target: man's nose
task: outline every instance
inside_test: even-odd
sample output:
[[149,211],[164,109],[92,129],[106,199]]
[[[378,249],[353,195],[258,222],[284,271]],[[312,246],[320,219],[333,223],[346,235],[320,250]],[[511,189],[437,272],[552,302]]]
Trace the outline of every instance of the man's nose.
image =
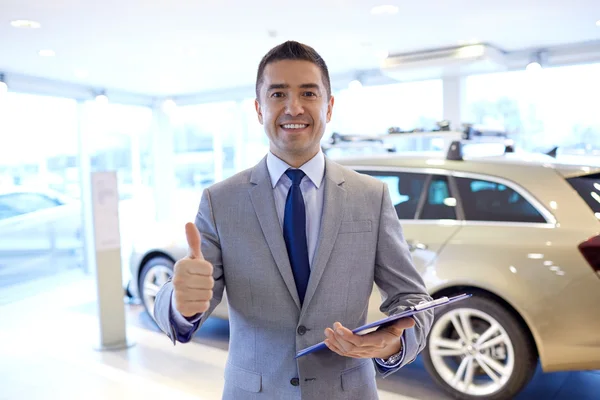
[[293,96],[289,96],[286,106],[286,114],[293,116],[295,116],[300,115],[304,113],[304,110],[301,101],[297,98]]

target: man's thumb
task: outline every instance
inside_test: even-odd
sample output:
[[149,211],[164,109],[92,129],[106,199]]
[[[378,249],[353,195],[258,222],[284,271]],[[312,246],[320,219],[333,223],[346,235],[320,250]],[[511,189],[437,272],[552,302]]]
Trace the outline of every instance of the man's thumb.
[[194,259],[204,259],[201,250],[201,237],[199,232],[194,223],[188,222],[185,227],[186,233],[187,242],[189,247],[189,256]]

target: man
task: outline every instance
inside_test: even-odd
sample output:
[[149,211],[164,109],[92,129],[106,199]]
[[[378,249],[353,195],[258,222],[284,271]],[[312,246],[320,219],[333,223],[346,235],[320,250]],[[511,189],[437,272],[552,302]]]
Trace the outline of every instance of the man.
[[[430,298],[419,275],[414,267],[386,186],[376,179],[356,173],[324,157],[319,143],[330,120],[334,103],[326,63],[311,47],[295,42],[286,42],[272,49],[259,64],[256,85],[256,112],[270,141],[270,151],[258,165],[204,190],[195,223],[186,225],[190,255],[176,263],[173,279],[160,290],[155,302],[155,316],[160,327],[174,342],[188,342],[221,300],[226,287],[230,322],[230,348],[225,374],[224,399],[353,399],[360,400],[377,399],[375,368],[385,376],[412,362],[425,345],[434,314],[425,312],[362,336],[354,335],[350,330],[365,323],[369,297],[375,282],[382,293],[382,311],[390,315]],[[325,339],[329,348],[295,359],[295,352]]]

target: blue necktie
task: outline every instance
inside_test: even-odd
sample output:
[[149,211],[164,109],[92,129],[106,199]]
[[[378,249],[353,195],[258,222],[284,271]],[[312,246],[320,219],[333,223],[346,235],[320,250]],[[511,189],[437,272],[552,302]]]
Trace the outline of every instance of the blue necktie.
[[283,229],[284,237],[299,298],[302,306],[308,284],[310,273],[308,250],[306,232],[306,214],[304,201],[301,190],[299,186],[302,179],[305,175],[304,171],[288,169],[285,174],[292,180],[292,185],[289,190],[286,200]]

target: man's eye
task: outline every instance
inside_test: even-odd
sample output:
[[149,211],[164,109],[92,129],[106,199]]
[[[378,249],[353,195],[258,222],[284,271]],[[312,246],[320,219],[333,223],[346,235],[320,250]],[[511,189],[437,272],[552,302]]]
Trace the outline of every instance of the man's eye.
[[311,96],[315,96],[317,95],[313,92],[309,91],[305,92],[304,91],[304,96],[311,97]]
[[283,92],[275,92],[271,94],[271,97],[279,98],[284,96]]

